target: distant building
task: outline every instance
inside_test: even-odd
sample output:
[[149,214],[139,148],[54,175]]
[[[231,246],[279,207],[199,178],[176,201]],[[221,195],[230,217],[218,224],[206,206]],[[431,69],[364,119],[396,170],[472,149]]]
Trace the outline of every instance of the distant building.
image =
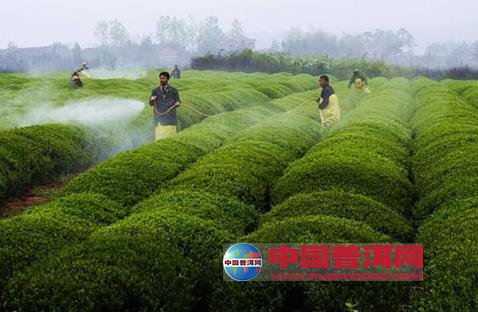
[[72,56],[72,52],[67,45],[55,43],[50,46],[42,47],[36,47],[18,48],[14,51],[17,57],[27,59],[32,58],[45,57],[49,56],[54,55],[61,58],[67,58]]
[[0,72],[17,72],[32,71],[36,72],[53,71],[72,71],[78,69],[81,65],[81,61],[87,61],[90,68],[103,67],[109,69],[128,67],[147,68],[170,67],[176,64],[184,65],[189,63],[190,58],[190,54],[186,51],[169,46],[165,46],[153,45],[147,46],[136,44],[129,44],[119,47],[113,47],[103,46],[83,49],[76,43],[72,49],[66,44],[55,43],[49,46],[21,48],[13,47],[5,49],[0,49]]
[[244,38],[227,38],[221,42],[220,47],[219,45],[219,50],[225,52],[230,52],[237,51],[245,49],[249,49],[253,50],[254,49],[256,44],[256,40],[255,39],[243,37]]
[[161,63],[170,64],[176,63],[180,56],[178,50],[172,47],[161,47],[159,50],[159,56],[161,59]]

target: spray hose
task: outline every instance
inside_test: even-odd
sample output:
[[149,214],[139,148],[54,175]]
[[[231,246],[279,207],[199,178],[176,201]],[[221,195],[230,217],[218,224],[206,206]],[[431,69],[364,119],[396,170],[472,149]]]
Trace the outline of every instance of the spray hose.
[[[189,104],[183,103],[179,104],[185,107],[190,109],[192,111],[204,117],[209,117],[211,116],[197,109],[193,106]],[[171,111],[175,109],[180,105],[175,104],[169,108],[164,112],[162,113],[158,112],[156,105],[153,105],[154,109],[156,115],[160,116],[164,116],[168,115]],[[299,108],[307,103],[310,99],[306,98],[296,106],[292,109],[289,111],[291,112]]]
[[307,98],[305,99],[292,109],[288,112],[292,112],[296,110],[304,105],[309,101],[312,99]]
[[209,117],[209,115],[203,112],[188,104],[183,103],[179,104],[181,105],[175,104],[166,110],[165,112],[161,113],[157,110],[156,105],[153,105],[154,109],[156,115],[160,116],[164,116],[168,115],[168,114],[179,106],[181,106],[180,105],[190,109],[192,111],[204,117]]
[[188,108],[192,111],[204,117],[208,117],[211,116],[205,113],[200,111],[192,106],[191,105],[182,103],[181,105],[182,105]]
[[[181,105],[186,107],[190,109],[192,111],[200,115],[205,117],[209,117],[210,115],[207,114],[200,111],[192,106],[191,105],[182,103]],[[306,98],[295,107],[290,111],[293,111],[306,104],[311,99]],[[169,110],[166,112],[169,113]]]
[[155,114],[159,116],[164,116],[168,115],[171,111],[177,108],[178,106],[179,105],[175,104],[174,105],[167,109],[165,112],[161,113],[157,110],[156,105],[153,105]]

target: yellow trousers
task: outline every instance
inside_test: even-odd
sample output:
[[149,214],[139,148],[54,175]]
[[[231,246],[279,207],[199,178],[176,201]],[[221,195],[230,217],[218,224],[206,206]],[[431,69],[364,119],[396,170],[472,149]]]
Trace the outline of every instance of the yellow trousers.
[[324,109],[319,109],[321,119],[322,127],[324,127],[328,126],[334,122],[340,120],[340,108],[338,98],[336,94],[334,94],[329,97],[329,102],[328,106]]
[[163,126],[158,123],[156,127],[155,128],[155,140],[157,141],[159,140],[168,138],[172,136],[176,133],[176,125],[165,125]]
[[355,80],[354,85],[355,89],[362,91],[366,94],[372,93],[371,92],[368,87],[363,80],[359,78]]

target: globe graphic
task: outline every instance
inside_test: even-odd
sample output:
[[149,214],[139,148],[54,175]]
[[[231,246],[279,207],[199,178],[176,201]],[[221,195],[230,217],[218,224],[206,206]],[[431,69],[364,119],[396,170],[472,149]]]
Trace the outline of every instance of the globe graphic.
[[[229,277],[237,281],[248,281],[256,277],[260,273],[262,265],[262,257],[260,251],[254,246],[250,244],[244,243],[240,243],[229,247],[225,254],[223,263],[225,271]],[[246,260],[246,265],[235,266],[230,264],[234,260]],[[254,265],[250,265],[253,261]],[[230,265],[226,265],[227,262]]]

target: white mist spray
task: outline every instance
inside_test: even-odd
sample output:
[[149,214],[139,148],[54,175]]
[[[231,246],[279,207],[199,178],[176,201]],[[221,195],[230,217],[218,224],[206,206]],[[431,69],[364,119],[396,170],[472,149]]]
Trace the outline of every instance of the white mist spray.
[[93,79],[123,79],[134,80],[143,78],[146,74],[146,70],[142,69],[127,68],[121,69],[110,70],[103,68],[95,68],[87,71],[87,74]]
[[49,123],[57,123],[72,124],[84,126],[90,129],[99,137],[103,138],[108,144],[102,147],[102,158],[106,158],[119,152],[133,148],[150,140],[150,135],[148,125],[141,127],[133,126],[132,123],[143,111],[145,106],[143,102],[134,100],[114,98],[103,98],[99,99],[92,99],[69,103],[62,106],[57,106],[47,103],[34,105],[22,116],[16,119],[15,124],[19,126],[24,126]]
[[144,108],[144,103],[135,100],[131,100],[111,98],[105,98],[103,99],[85,100],[71,103],[60,106],[56,106],[47,103],[32,106],[17,122],[20,126],[48,123],[51,122],[79,124],[91,127],[101,126],[112,123],[125,123],[130,121],[141,113]]

